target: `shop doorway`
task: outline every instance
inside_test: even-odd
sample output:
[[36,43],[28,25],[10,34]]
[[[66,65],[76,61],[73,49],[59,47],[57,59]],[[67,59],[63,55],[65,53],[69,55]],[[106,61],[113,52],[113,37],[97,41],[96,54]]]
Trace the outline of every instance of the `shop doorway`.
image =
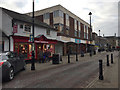
[[37,44],[37,60],[41,59],[39,58],[42,57],[43,53],[43,44]]

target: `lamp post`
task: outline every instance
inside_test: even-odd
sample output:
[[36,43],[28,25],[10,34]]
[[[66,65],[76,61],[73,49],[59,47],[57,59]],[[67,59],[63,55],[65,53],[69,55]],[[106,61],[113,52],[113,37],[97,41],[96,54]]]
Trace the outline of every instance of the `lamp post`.
[[99,31],[99,53],[100,51],[100,29]]
[[32,55],[31,66],[31,70],[35,70],[35,55],[34,48],[35,50],[34,45],[34,0],[33,1],[33,15],[32,19],[33,17],[32,22],[32,35],[33,33],[32,37],[33,35],[32,39],[33,37],[32,44]]
[[[91,31],[90,38],[91,43],[92,41],[92,34],[91,21],[91,17],[92,13],[90,11],[88,15],[90,15],[90,33]],[[91,45],[90,56],[92,56],[92,47]]]

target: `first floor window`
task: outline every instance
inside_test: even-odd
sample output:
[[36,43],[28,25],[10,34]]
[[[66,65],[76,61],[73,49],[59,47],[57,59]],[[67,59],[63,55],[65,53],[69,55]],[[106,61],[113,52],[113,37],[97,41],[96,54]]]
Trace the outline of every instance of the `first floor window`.
[[88,38],[88,32],[87,34],[87,40]]
[[24,27],[24,31],[29,32],[31,32],[31,25],[27,24],[25,24]]
[[86,38],[86,35],[84,31],[84,38]]
[[77,30],[75,30],[75,35],[77,38]]
[[50,17],[49,13],[46,13],[43,15],[44,19],[49,19]]
[[79,38],[80,36],[80,30],[79,32]]

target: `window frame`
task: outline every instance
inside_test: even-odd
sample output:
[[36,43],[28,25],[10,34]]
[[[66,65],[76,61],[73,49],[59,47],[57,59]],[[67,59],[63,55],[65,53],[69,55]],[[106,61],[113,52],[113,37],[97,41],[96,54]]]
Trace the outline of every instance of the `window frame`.
[[53,17],[55,18],[58,17],[62,17],[63,19],[64,13],[63,15],[63,11],[59,10],[55,10],[53,13]]
[[75,31],[75,37],[79,36],[77,34],[77,32],[78,32],[76,28]]
[[50,13],[48,12],[46,13],[44,13],[43,16],[44,19],[49,19],[50,17]]
[[[28,32],[31,33],[32,26],[29,24],[24,24],[23,30],[24,32]],[[26,26],[31,26],[29,28],[31,29],[29,30],[25,30],[25,28]]]

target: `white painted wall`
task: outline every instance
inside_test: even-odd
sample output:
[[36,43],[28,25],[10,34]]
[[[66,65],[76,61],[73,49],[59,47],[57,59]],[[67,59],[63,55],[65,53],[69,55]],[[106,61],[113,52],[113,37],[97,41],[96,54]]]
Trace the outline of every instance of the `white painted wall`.
[[5,37],[1,39],[4,41],[4,51],[9,51],[9,42],[8,38]]
[[13,47],[14,47],[13,45],[14,41],[13,43],[13,39],[14,38],[10,37],[10,51],[13,51]]
[[12,18],[9,16],[4,12],[2,14],[2,29],[7,36],[11,35],[12,33]]
[[0,30],[2,30],[2,9],[0,7]]
[[[48,34],[46,32],[47,28],[40,27],[35,25],[34,29],[34,33],[35,37],[41,34],[42,35],[47,36],[45,37],[50,37],[52,39],[53,38],[57,38],[57,32],[53,30],[50,30],[50,35],[46,35]],[[16,23],[18,26],[18,32],[13,35],[24,36],[29,37],[30,34],[32,34],[32,24],[31,27],[31,33],[27,32],[26,33],[23,29],[25,28],[21,29],[20,26],[22,23],[24,26],[24,23],[20,22],[16,22]]]
[[46,35],[46,29],[44,28],[40,28],[42,27],[35,26],[35,30],[34,34],[35,32],[35,37],[41,34],[42,35]]

